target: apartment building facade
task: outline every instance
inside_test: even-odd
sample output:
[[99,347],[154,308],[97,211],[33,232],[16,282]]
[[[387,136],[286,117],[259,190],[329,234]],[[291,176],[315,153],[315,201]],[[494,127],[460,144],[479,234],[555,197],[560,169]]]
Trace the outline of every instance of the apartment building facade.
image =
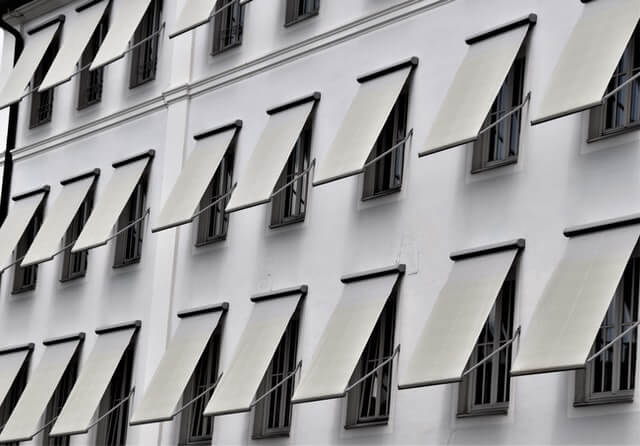
[[640,104],[640,5],[634,0],[60,0],[4,1],[0,106],[12,115],[2,180],[9,207],[0,234],[0,443],[60,445],[333,444],[514,444],[637,443],[640,436],[640,403],[636,397],[640,218],[639,210]]

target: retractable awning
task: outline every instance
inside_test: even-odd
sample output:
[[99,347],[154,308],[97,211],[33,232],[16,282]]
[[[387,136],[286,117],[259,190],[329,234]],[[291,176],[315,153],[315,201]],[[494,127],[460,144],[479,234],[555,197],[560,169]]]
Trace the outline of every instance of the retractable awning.
[[25,95],[25,90],[30,83],[37,68],[59,29],[64,21],[63,17],[37,27],[27,32],[25,39],[25,46],[17,62],[13,68],[0,94],[0,108],[2,108],[20,101]]
[[555,269],[540,298],[530,322],[525,326],[516,359],[511,371],[511,375],[522,375],[584,368],[590,350],[628,262],[640,236],[640,215],[567,229],[564,234],[569,238],[563,257]]
[[104,191],[97,201],[96,205],[72,249],[73,253],[101,246],[108,242],[112,230],[128,201],[154,155],[155,151],[151,150],[142,154],[117,162],[113,164],[114,170],[111,178]]
[[[215,9],[218,0],[189,0],[182,10],[172,31],[169,35],[170,39],[178,36],[210,22],[212,17],[228,8],[233,7],[235,2],[228,2]],[[239,0],[238,3],[242,6],[253,0]]]
[[357,80],[360,84],[357,92],[329,150],[316,168],[313,184],[315,186],[358,174],[364,170],[365,164],[384,125],[407,81],[413,69],[419,63],[416,57],[387,68],[361,76]]
[[80,6],[74,10],[75,12],[66,17],[66,22],[65,31],[62,36],[61,45],[56,57],[39,87],[39,91],[43,91],[67,81],[72,78],[77,71],[77,65],[93,34],[105,13],[110,0],[103,0],[98,2]]
[[33,342],[28,344],[0,348],[0,405],[5,401],[17,376],[32,352],[34,348]]
[[91,421],[109,385],[118,365],[134,335],[141,325],[139,320],[134,322],[101,328],[96,330],[98,337],[91,353],[83,367],[71,392],[50,433],[51,436],[60,436],[86,433],[91,428]]
[[173,419],[177,414],[176,407],[181,398],[186,387],[193,374],[197,364],[206,348],[209,341],[219,324],[221,317],[228,308],[228,303],[205,307],[182,312],[178,314],[180,321],[172,340],[157,368],[140,404],[134,413],[130,423],[134,425],[159,422]]
[[315,105],[320,99],[320,92],[268,110],[269,120],[258,142],[231,198],[226,208],[226,212],[232,212],[269,202],[271,200],[274,188],[282,172],[299,136],[308,120]]
[[419,338],[417,346],[410,360],[407,372],[400,380],[399,388],[409,388],[460,381],[478,338],[519,251],[524,248],[524,240],[521,239],[452,254],[451,258],[455,261],[449,276],[436,301]]
[[18,195],[13,197],[13,204],[10,209],[8,217],[0,228],[0,259],[1,271],[10,266],[9,260],[13,251],[16,247],[19,241],[37,210],[47,195],[50,189],[48,185],[44,187]]
[[238,129],[242,127],[242,120],[194,136],[197,145],[190,155],[165,203],[151,232],[156,232],[191,222],[196,217],[195,213],[204,194],[234,138]]
[[539,106],[534,108],[535,118],[531,121],[534,125],[588,109],[601,104],[608,85],[640,18],[640,3],[636,0],[594,0],[585,4],[581,15],[562,51],[550,78],[550,82],[545,91]]
[[43,342],[47,347],[38,366],[32,374],[28,383],[3,429],[0,438],[0,443],[29,441],[41,430],[41,420],[52,397],[70,362],[84,338],[84,332],[75,335],[47,340]]
[[523,44],[531,26],[537,22],[536,14],[532,14],[466,39],[469,46],[465,58],[456,73],[434,122],[428,137],[425,150],[418,155],[424,156],[471,142],[476,140],[483,124]]
[[315,350],[311,364],[302,375],[301,380],[293,395],[292,403],[299,403],[343,397],[353,373],[388,299],[392,293],[400,275],[404,273],[404,265],[395,265],[391,267],[342,277],[345,286],[341,299],[332,314]]
[[111,24],[103,42],[91,65],[90,69],[94,70],[117,60],[124,56],[128,48],[129,42],[132,38],[134,33],[141,21],[150,5],[152,0],[114,0]]
[[307,286],[302,286],[253,296],[252,300],[255,304],[246,327],[240,339],[231,363],[224,373],[205,410],[203,415],[218,415],[249,411],[261,382],[290,321],[307,290]]
[[93,186],[100,171],[96,170],[62,181],[63,188],[51,209],[48,213],[39,231],[21,263],[22,267],[43,262],[50,260],[61,251],[60,243],[82,203]]

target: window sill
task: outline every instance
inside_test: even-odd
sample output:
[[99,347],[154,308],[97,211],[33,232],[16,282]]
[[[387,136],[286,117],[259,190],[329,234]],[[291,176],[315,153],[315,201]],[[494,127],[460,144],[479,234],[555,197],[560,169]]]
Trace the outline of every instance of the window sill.
[[508,414],[508,406],[504,407],[500,407],[483,409],[479,409],[473,410],[466,412],[461,412],[456,414],[456,418],[469,418],[487,416],[492,416],[496,415],[503,416]]
[[216,50],[212,50],[211,52],[211,56],[215,57],[216,56],[226,52],[234,48],[238,47],[242,45],[242,41],[240,41]]
[[301,22],[302,22],[319,15],[319,10],[315,10],[315,11],[299,16],[294,19],[290,21],[285,22],[284,27],[286,28],[291,27]]
[[36,286],[35,284],[29,286],[17,289],[13,289],[11,292],[12,295],[16,295],[25,293],[31,291],[35,290]]
[[366,428],[370,427],[383,426],[388,425],[388,417],[387,419],[376,421],[358,423],[350,424],[345,424],[344,428],[348,430],[353,429]]
[[629,403],[633,403],[634,399],[632,395],[622,395],[620,396],[614,396],[606,398],[595,399],[586,401],[577,401],[572,404],[574,408],[584,407],[605,405],[612,404]]
[[371,194],[367,194],[366,196],[363,192],[362,198],[362,201],[368,201],[400,192],[402,187],[401,185],[394,187],[381,191]]
[[305,214],[302,215],[302,216],[283,221],[284,222],[275,223],[271,223],[269,226],[270,229],[276,229],[295,224],[304,222],[305,218]]
[[640,123],[637,124],[626,126],[614,131],[610,131],[606,133],[602,134],[598,136],[587,138],[587,143],[592,143],[608,139],[617,136],[633,132],[640,131]]
[[156,78],[156,74],[154,73],[153,75],[145,79],[135,80],[136,81],[131,81],[129,85],[129,89],[134,89],[149,83],[155,80]]
[[30,123],[29,125],[29,129],[32,130],[40,127],[51,122],[53,118],[49,117],[48,119],[36,122],[37,123]]
[[83,278],[86,276],[86,272],[83,272],[83,273],[75,275],[62,278],[59,279],[59,282],[64,283],[70,282],[76,280]]
[[290,433],[289,431],[283,432],[285,431],[281,432],[268,433],[258,434],[253,434],[252,436],[252,440],[272,439],[273,438],[286,438],[290,437]]
[[141,259],[139,256],[138,258],[124,262],[114,264],[111,268],[116,269],[122,268],[140,263]]
[[471,174],[475,174],[484,172],[510,165],[516,164],[518,160],[517,157],[503,161],[494,163],[490,165],[485,166],[478,168],[472,168],[471,170]]
[[198,241],[193,245],[197,248],[222,242],[226,240],[227,235],[225,234],[220,236],[214,237],[210,239],[199,241]]

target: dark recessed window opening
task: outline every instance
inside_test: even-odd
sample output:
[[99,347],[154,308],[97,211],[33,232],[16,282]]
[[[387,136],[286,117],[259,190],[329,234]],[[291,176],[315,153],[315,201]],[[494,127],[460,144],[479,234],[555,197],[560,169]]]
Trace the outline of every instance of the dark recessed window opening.
[[31,86],[33,92],[31,96],[30,128],[34,128],[51,121],[52,117],[54,94],[54,87],[41,92],[36,90],[42,83],[58,52],[60,44],[60,30],[55,35],[51,43],[45,53],[34,74]]
[[[402,185],[404,161],[405,142],[394,150],[366,167],[363,174],[363,190],[362,199],[365,200],[399,191]],[[406,85],[396,102],[367,160],[368,163],[404,140],[407,134],[407,117],[409,92],[408,85]]]
[[[512,352],[511,344],[486,362],[475,369],[465,376],[460,384],[458,396],[458,416],[502,414],[507,412],[509,403],[510,391],[510,372]],[[468,368],[472,367],[478,363],[511,340],[513,336],[513,322],[515,298],[515,267],[512,268],[501,289],[481,332],[470,358]]]
[[95,185],[92,186],[73,219],[64,237],[63,246],[69,246],[63,253],[63,261],[60,281],[68,281],[85,276],[88,262],[88,250],[75,253],[71,252],[74,243],[78,238],[84,227],[92,210],[95,191]]
[[116,245],[114,263],[115,268],[134,264],[140,262],[142,250],[143,236],[145,225],[146,204],[148,175],[148,168],[134,189],[134,190],[118,220],[117,228],[117,232],[120,232],[116,239]]
[[[256,405],[253,430],[253,439],[278,436],[285,436],[289,434],[291,423],[291,401],[295,384],[295,377],[292,377],[270,393]],[[297,311],[290,322],[269,366],[256,395],[265,395],[288,376],[296,370],[299,318]]]
[[93,34],[81,57],[80,66],[82,70],[79,77],[78,110],[86,108],[101,101],[103,89],[104,67],[93,70],[89,69],[90,65],[94,59],[107,33],[109,25],[109,10],[108,8]]
[[483,124],[481,129],[492,127],[479,135],[473,146],[472,173],[517,162],[519,149],[522,115],[522,108],[505,118],[514,109],[523,103],[523,98],[526,45],[523,45],[510,70]]
[[[79,366],[79,353],[76,351],[62,377],[46,410],[45,423],[55,419],[61,412],[74,385],[77,378]],[[50,437],[49,434],[53,426],[52,422],[45,430],[43,442],[44,446],[69,446],[70,442],[70,436]]]
[[241,5],[239,0],[217,0],[215,10],[218,11],[213,18],[213,43],[212,54],[215,55],[233,47],[241,45],[242,41],[244,14],[244,5]]
[[317,15],[319,10],[320,0],[286,0],[286,11],[285,26],[288,26],[313,16]]
[[[27,384],[30,355],[24,362],[10,388],[0,408],[0,426],[5,426],[10,416],[17,404]],[[11,442],[9,443],[3,443],[4,446],[19,446],[20,442]]]
[[38,264],[24,267],[20,266],[20,261],[26,254],[34,240],[42,224],[44,213],[44,199],[31,219],[18,243],[15,252],[15,261],[17,262],[14,268],[14,277],[12,291],[13,295],[35,289],[36,285]]
[[156,76],[160,39],[160,35],[159,31],[161,27],[163,0],[153,0],[149,6],[138,27],[134,34],[132,45],[134,48],[131,53],[130,89],[141,85],[154,80]]
[[[347,393],[347,413],[346,428],[383,424],[387,424],[389,418],[392,378],[393,361],[392,360],[357,386]],[[394,340],[396,301],[396,291],[394,295],[390,296],[368,342],[351,379],[352,384],[369,373],[394,354]]]
[[271,203],[271,228],[303,221],[306,213],[309,175],[301,175],[309,167],[310,161],[312,130],[312,116],[305,125],[279,178],[274,189],[277,193],[273,197]]

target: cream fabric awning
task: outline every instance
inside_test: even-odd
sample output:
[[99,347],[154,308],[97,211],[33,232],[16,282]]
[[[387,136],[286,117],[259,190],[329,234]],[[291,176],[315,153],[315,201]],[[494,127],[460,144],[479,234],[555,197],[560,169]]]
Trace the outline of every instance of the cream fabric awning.
[[22,345],[0,348],[0,404],[4,403],[18,374],[30,355],[34,348],[34,344],[31,343]]
[[611,302],[621,277],[640,236],[640,217],[634,223],[623,226],[608,225],[597,228],[564,231],[570,236],[563,257],[555,269],[538,302],[531,321],[523,328],[523,336],[511,371],[512,375],[521,375],[583,368],[602,321]]
[[559,57],[539,106],[534,107],[535,118],[531,121],[533,125],[585,110],[601,104],[609,82],[631,37],[640,17],[640,3],[636,0],[623,0],[609,1],[597,0],[584,4],[582,15],[574,28]]
[[382,272],[381,271],[352,279],[347,279],[341,299],[333,312],[314,352],[310,366],[303,371],[300,383],[295,390],[292,403],[299,403],[343,397],[351,377],[386,303],[392,292],[400,274],[404,271],[402,264]]
[[517,240],[485,249],[476,250],[461,256],[455,261],[449,276],[434,305],[419,338],[417,346],[410,359],[407,372],[400,380],[399,388],[408,388],[460,381],[475,345],[499,293],[520,249],[524,248],[524,240]]
[[216,0],[189,0],[184,6],[172,31],[169,36],[169,38],[173,38],[209,22],[210,20],[216,4]]
[[220,415],[241,412],[250,410],[257,391],[270,363],[291,319],[297,308],[306,288],[297,288],[285,293],[279,293],[275,296],[257,300],[251,314],[247,325],[239,341],[233,357],[205,410],[203,415]]

